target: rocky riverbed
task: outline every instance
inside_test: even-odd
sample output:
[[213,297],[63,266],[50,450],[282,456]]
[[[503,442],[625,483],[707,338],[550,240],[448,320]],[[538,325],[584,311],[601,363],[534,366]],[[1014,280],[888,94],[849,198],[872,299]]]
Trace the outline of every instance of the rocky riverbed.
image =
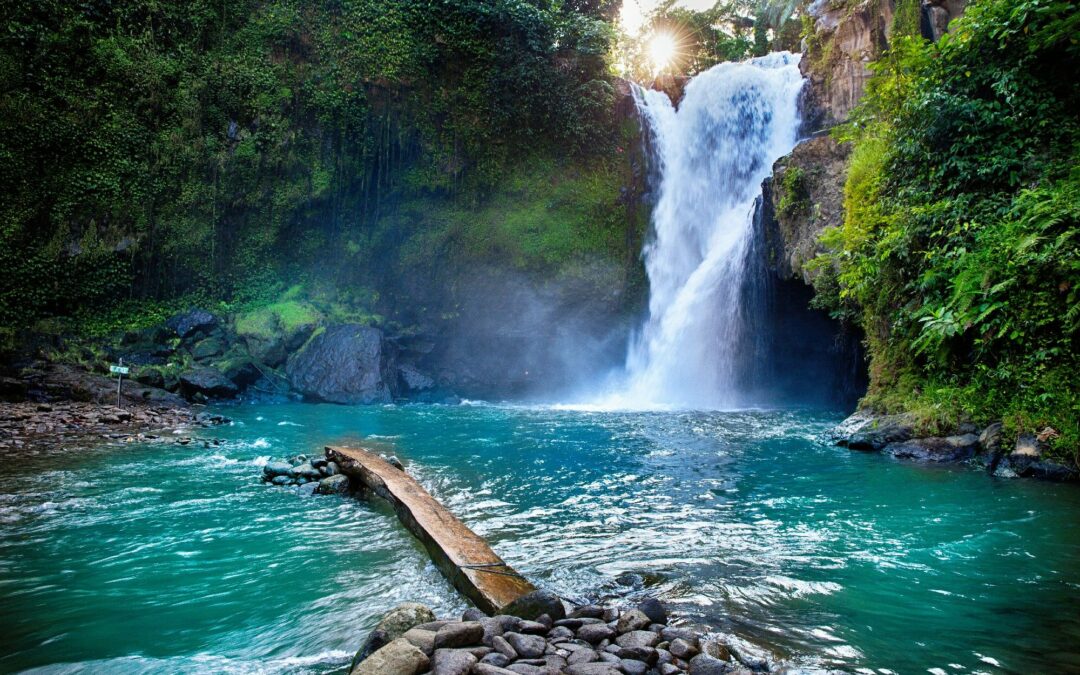
[[468,610],[459,618],[438,620],[430,609],[417,603],[405,603],[388,612],[370,634],[352,662],[351,675],[577,675],[674,675],[685,672],[694,675],[745,674],[770,671],[774,665],[764,656],[711,637],[706,626],[673,625],[663,604],[650,598],[635,607],[573,606],[549,591],[535,591],[504,607],[499,615],[490,617],[475,609]]
[[[84,448],[107,442],[120,443],[125,442],[165,440],[184,444],[196,442],[182,433],[186,429],[215,426],[229,421],[226,417],[186,408],[159,406],[118,407],[107,404],[65,401],[49,403],[20,402],[16,403],[0,402],[0,451],[21,451],[32,452],[55,448],[68,449]],[[214,444],[214,439],[198,439],[199,443]]]

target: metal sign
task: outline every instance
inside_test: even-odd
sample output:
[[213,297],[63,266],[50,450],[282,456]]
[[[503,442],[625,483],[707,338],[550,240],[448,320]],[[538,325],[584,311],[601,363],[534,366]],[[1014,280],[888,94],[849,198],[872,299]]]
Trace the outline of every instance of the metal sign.
[[129,374],[129,367],[114,365],[110,365],[110,373],[115,374],[125,375]]

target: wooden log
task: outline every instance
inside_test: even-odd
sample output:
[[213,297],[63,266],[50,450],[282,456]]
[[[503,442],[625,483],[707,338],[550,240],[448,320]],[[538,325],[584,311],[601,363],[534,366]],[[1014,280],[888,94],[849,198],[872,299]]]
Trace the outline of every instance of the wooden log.
[[453,586],[475,603],[478,608],[490,615],[522,596],[537,589],[511,568],[492,550],[485,540],[468,528],[409,475],[372,453],[361,449],[327,446],[326,456],[338,465],[343,473],[360,481],[366,488],[389,502],[402,522],[425,546],[436,565]]

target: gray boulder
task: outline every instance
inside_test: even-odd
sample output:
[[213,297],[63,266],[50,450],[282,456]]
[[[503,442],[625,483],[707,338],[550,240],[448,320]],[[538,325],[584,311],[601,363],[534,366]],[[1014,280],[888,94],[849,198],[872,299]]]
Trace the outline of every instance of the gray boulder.
[[527,594],[510,603],[501,609],[499,613],[529,620],[534,620],[546,613],[554,622],[566,618],[565,608],[560,597],[550,591],[538,590]]
[[914,419],[908,415],[878,415],[868,411],[859,411],[849,417],[833,430],[832,435],[838,445],[858,450],[880,450],[890,443],[902,442],[911,439],[914,434]]
[[185,312],[175,315],[166,321],[165,325],[181,338],[187,338],[199,332],[207,333],[218,325],[218,318],[206,310],[198,309],[192,309]]
[[318,494],[329,495],[337,494],[340,495],[347,494],[350,489],[350,482],[347,476],[341,474],[337,474],[325,478],[319,481],[316,491]]
[[921,438],[887,444],[883,449],[885,453],[900,458],[932,463],[960,462],[974,457],[979,447],[979,438],[974,434],[965,434],[957,436]]
[[[368,636],[363,646],[359,649],[352,662],[353,668],[385,646],[403,636],[410,629],[435,620],[435,615],[431,609],[419,603],[402,603],[389,611],[380,621]],[[427,667],[425,654],[425,668]]]
[[466,650],[444,649],[437,649],[434,656],[433,669],[433,675],[468,675],[472,668],[477,662],[477,658]]
[[390,403],[396,393],[396,377],[393,351],[379,329],[352,324],[330,326],[311,339],[303,349],[289,357],[285,371],[293,389],[309,399],[344,404]]
[[200,394],[209,398],[233,398],[239,393],[239,388],[218,370],[214,368],[202,366],[183,372],[180,376],[181,388],[185,396],[189,397]]
[[398,638],[373,653],[351,671],[351,675],[417,675],[427,670],[431,660],[426,654],[403,638]]

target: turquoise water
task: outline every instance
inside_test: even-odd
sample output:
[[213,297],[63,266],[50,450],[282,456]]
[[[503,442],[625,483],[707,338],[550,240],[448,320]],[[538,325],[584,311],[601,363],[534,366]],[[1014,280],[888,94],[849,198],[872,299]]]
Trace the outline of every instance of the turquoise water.
[[305,497],[259,482],[260,462],[333,443],[360,442],[395,450],[418,478],[515,567],[537,582],[577,599],[660,594],[684,615],[761,646],[808,671],[835,666],[854,673],[1080,672],[1080,488],[996,479],[967,468],[926,468],[830,446],[824,434],[840,415],[805,411],[724,413],[595,413],[484,405],[356,408],[292,404],[223,408],[236,424],[198,433],[224,439],[220,446],[162,444],[10,457],[0,469],[0,671],[109,673],[340,672],[380,612],[400,601],[417,600],[448,614],[465,606],[387,510],[339,497]]

